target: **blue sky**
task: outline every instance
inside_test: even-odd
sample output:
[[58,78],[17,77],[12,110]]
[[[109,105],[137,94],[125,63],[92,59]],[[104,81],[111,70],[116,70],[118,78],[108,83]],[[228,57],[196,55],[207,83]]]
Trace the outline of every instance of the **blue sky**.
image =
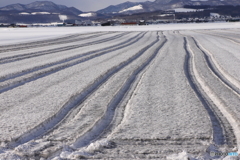
[[[53,2],[57,4],[65,5],[69,7],[73,7],[71,6],[78,8],[79,10],[86,11],[94,11],[108,7],[110,5],[114,5],[122,3],[127,1],[136,2],[143,2],[148,0],[50,0]],[[41,0],[0,0],[0,7],[6,6],[6,5],[18,3],[23,4],[28,4],[32,2],[39,1]],[[155,0],[151,0],[149,1],[153,1]]]

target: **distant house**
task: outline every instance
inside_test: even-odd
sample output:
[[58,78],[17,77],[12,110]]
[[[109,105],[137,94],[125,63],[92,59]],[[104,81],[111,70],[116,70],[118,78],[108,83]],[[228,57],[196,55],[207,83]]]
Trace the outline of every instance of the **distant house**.
[[85,20],[81,21],[79,20],[75,20],[75,25],[80,26],[92,26],[93,24],[91,20]]
[[85,26],[92,26],[93,24],[91,20],[85,20],[83,21]]
[[229,22],[240,22],[240,18],[230,18],[225,21]]
[[128,22],[124,23],[121,23],[121,25],[138,25],[138,23],[136,22]]
[[75,24],[78,25],[82,25],[82,21],[78,20],[75,20]]
[[28,26],[26,25],[17,25],[17,27],[26,28]]
[[140,20],[138,24],[141,25],[146,25],[146,21],[144,20]]
[[104,22],[106,23],[102,23],[101,26],[111,26],[111,22]]
[[217,13],[210,13],[210,17],[215,18],[220,18],[220,15]]
[[8,24],[0,24],[0,27],[10,27],[12,25]]
[[64,23],[65,26],[74,26],[74,24],[72,23]]

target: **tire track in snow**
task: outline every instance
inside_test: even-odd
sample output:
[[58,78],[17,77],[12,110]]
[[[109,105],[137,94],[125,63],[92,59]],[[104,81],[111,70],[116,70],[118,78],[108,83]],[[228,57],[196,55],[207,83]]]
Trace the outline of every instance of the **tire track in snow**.
[[194,37],[192,37],[195,44],[204,55],[204,57],[206,61],[208,66],[217,77],[231,89],[239,96],[240,94],[240,83],[234,78],[227,73],[227,72],[223,70],[213,57],[211,53],[205,49],[203,47],[199,42],[198,43]]
[[58,40],[60,41],[69,39],[80,36],[80,34],[70,34],[72,35],[62,36],[64,37],[59,37],[51,39],[48,39],[36,41],[23,43],[18,44],[2,45],[0,47],[1,47],[0,51],[2,52],[2,51],[7,49],[11,49],[15,47],[20,47],[37,44],[42,43],[46,43],[54,41],[58,41]]
[[143,48],[141,50],[125,61],[114,67],[110,69],[96,79],[94,82],[78,93],[77,93],[70,98],[68,102],[65,103],[62,107],[56,114],[51,117],[50,117],[45,121],[39,125],[32,129],[15,140],[11,142],[9,142],[9,148],[13,148],[30,141],[39,137],[45,134],[49,131],[51,130],[67,116],[71,111],[73,109],[78,106],[85,101],[86,98],[88,97],[95,91],[111,77],[126,66],[131,63],[136,59],[140,57],[143,54],[153,45],[159,41],[159,39],[155,40],[155,41]]
[[[198,83],[202,86],[201,87],[204,91],[204,92],[208,94],[208,96],[210,99],[217,107],[227,120],[231,126],[233,128],[229,131],[231,132],[234,132],[236,139],[236,143],[238,148],[238,152],[240,152],[240,132],[239,119],[235,116],[234,115],[228,108],[222,99],[219,97],[218,96],[203,79],[202,79],[197,70],[195,64],[192,66],[194,67],[193,70],[194,71],[197,78]],[[192,50],[191,52],[193,53]]]
[[[193,44],[194,45],[198,48],[198,47],[195,43],[193,38],[192,41],[192,46],[188,44],[187,50],[188,49],[189,50],[189,54],[191,58],[192,69],[193,77],[195,80],[196,86],[200,85],[199,86],[199,91],[202,92],[203,97],[205,94],[208,103],[210,104],[209,107],[215,115],[221,126],[223,132],[224,144],[227,144],[229,148],[230,147],[234,147],[236,144],[239,145],[239,142],[237,142],[236,141],[236,137],[238,141],[239,141],[238,134],[239,134],[239,130],[237,126],[235,125],[237,124],[236,120],[226,108],[225,104],[210,87],[201,76],[199,72],[195,63],[195,55],[192,49],[191,50]],[[222,85],[218,87],[226,87],[222,81],[213,73],[207,62],[203,53],[199,50],[200,52],[198,53],[202,53],[202,57],[205,62],[203,62],[208,70],[211,72],[209,72],[213,77],[217,77],[214,80],[221,81]],[[213,135],[214,139],[214,133],[216,134],[215,137],[217,137],[221,138],[219,134],[213,130]],[[217,145],[216,140],[213,139],[213,142]],[[215,127],[217,126],[213,126],[213,129]]]
[[[153,62],[149,62],[151,63],[146,67],[145,67],[144,71],[140,71],[142,72],[138,75],[139,78],[133,82],[132,86],[129,90],[124,99],[119,106],[116,112],[116,115],[114,115],[114,118],[111,123],[104,132],[97,138],[100,139],[106,139],[109,135],[113,133],[113,132],[122,122],[125,115],[126,109],[126,107],[131,99],[135,96],[136,92],[136,89],[144,82],[141,82],[144,76],[145,77],[147,76],[145,75],[150,67],[155,63],[154,61],[158,58],[154,58]],[[166,45],[165,44],[170,41],[166,38],[166,36],[162,31],[161,36],[163,37],[160,43],[162,47],[159,49],[159,53],[162,49],[162,48],[168,46]],[[142,142],[145,140],[141,139],[141,143]],[[128,138],[128,143],[125,144],[129,144],[129,140]],[[152,143],[156,142],[155,141],[154,139]],[[175,31],[175,34],[177,34],[177,31]],[[133,140],[133,143],[137,141]],[[150,141],[152,140],[148,140],[146,141]],[[157,54],[156,57],[158,56]],[[121,142],[122,144],[122,139]]]
[[[111,100],[107,107],[107,109],[103,116],[99,119],[91,129],[82,136],[78,138],[78,140],[73,144],[73,148],[80,148],[90,144],[92,141],[96,141],[99,136],[104,133],[111,123],[114,117],[116,108],[117,108],[124,98],[131,88],[133,83],[135,82],[138,76],[152,61],[157,55],[162,47],[166,42],[166,38],[155,50],[149,57],[149,58],[145,60],[142,64],[133,71],[129,77],[118,91]],[[160,38],[158,34],[158,39],[152,45],[152,46],[160,41]]]
[[[9,75],[7,75],[0,77],[0,82],[3,82],[10,79],[14,79],[14,78],[22,76],[26,74],[34,72],[49,67],[66,62],[82,57],[90,55],[101,51],[105,51],[106,49],[110,49],[114,47],[119,47],[119,45],[122,45],[138,37],[141,33],[136,36],[131,38],[130,38],[127,40],[121,43],[111,46],[104,48],[100,50],[96,50],[84,53],[79,54],[66,58],[67,59],[57,61],[53,63],[51,63],[44,65],[35,67],[30,69],[24,70],[20,71],[22,72],[13,73]],[[146,33],[145,31],[145,34],[140,37],[143,37]]]
[[[150,53],[157,47],[155,44],[155,48],[151,48],[151,52],[148,51],[141,56],[123,69],[122,69],[116,74],[109,78],[107,82],[102,85],[87,98],[83,103],[76,107],[58,124],[43,136],[39,137],[35,142],[41,140],[37,144],[33,146],[27,151],[20,151],[20,154],[26,153],[26,155],[30,155],[28,153],[38,152],[42,157],[47,158],[53,154],[57,152],[62,150],[62,143],[70,144],[74,142],[76,138],[83,134],[87,130],[95,123],[95,121],[101,117],[105,111],[108,103],[123,84],[133,70],[135,69],[151,55]],[[44,148],[39,151],[37,146],[43,146],[44,142],[51,142],[51,146],[42,147]],[[33,142],[31,141],[17,147],[18,148],[26,148],[23,146],[27,146]],[[95,101],[102,101],[97,104],[98,107],[92,111],[95,105],[91,103]],[[150,35],[148,38],[150,41],[154,41],[150,39]],[[63,134],[62,133],[62,131],[66,132]],[[84,114],[87,113],[87,115]]]
[[234,32],[231,30],[210,30],[216,33],[219,33],[225,36],[227,35],[225,34],[232,36],[234,36],[239,35],[240,37],[240,34],[237,32],[236,31]]
[[195,31],[193,32],[201,33],[207,35],[215,36],[227,39],[232,42],[238,44],[240,44],[240,40],[239,39],[237,40],[233,38],[228,37],[221,35],[214,34],[212,33],[208,33],[199,31]]
[[143,37],[147,33],[141,34],[143,33],[139,33],[139,34],[121,43],[99,50],[97,50],[85,53],[75,56],[69,58],[61,61],[50,64],[45,65],[40,67],[36,67],[32,69],[26,71],[22,71],[13,75],[7,76],[9,78],[2,80],[0,78],[0,82],[2,82],[2,84],[0,84],[0,93],[2,93],[25,84],[43,77],[48,76],[52,74],[62,70],[73,66],[90,60],[109,53],[115,50],[122,49],[135,43]]
[[186,52],[185,62],[184,67],[184,71],[186,76],[189,83],[189,84],[195,93],[197,97],[198,97],[202,104],[205,108],[208,113],[209,116],[212,124],[213,132],[213,142],[218,145],[223,145],[225,140],[224,135],[224,131],[222,128],[221,123],[219,120],[219,119],[210,106],[210,103],[209,103],[201,92],[200,88],[197,85],[197,83],[194,77],[195,75],[193,74],[192,67],[192,61],[194,61],[193,58],[190,53],[187,46],[188,44],[186,37],[184,37],[184,48]]
[[4,64],[13,62],[30,58],[46,55],[59,52],[65,51],[73,49],[75,49],[92,45],[94,45],[106,42],[113,40],[114,40],[130,33],[121,33],[121,34],[111,37],[99,40],[97,40],[78,45],[73,45],[64,47],[56,48],[48,50],[41,51],[29,53],[18,55],[12,56],[10,57],[0,58],[0,64]]
[[[58,38],[56,38],[48,40],[34,41],[35,42],[24,43],[13,45],[5,45],[1,46],[0,53],[14,51],[24,50],[29,49],[35,48],[48,46],[52,45],[61,44],[69,43],[77,41],[85,40],[95,37],[93,38],[98,37],[103,35],[106,33],[97,32],[93,32],[95,33],[77,34],[71,35]],[[91,36],[87,37],[79,38],[81,36],[87,36],[89,35]],[[111,34],[115,32],[113,32],[108,32],[108,34]],[[92,35],[93,34],[95,35]]]

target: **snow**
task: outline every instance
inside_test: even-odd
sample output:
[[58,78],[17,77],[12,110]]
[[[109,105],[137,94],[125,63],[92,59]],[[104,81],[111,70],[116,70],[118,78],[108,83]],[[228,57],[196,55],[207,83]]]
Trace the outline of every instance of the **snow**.
[[97,15],[94,13],[83,13],[78,15],[81,17],[91,17]]
[[79,28],[71,28],[73,29],[67,28],[28,28],[24,30],[25,29],[17,28],[0,28],[0,34],[2,35],[0,41],[0,45],[7,44],[24,42],[36,40],[40,40],[44,39],[57,37],[65,35],[70,34],[81,32],[94,32],[90,30],[92,29],[87,29],[87,30],[84,28],[79,30]]
[[182,30],[203,29],[219,29],[236,28],[240,28],[240,23],[207,23],[197,24],[191,23],[193,24],[162,24],[158,25],[138,26],[117,26],[103,27],[99,26],[95,27],[77,27],[71,28],[67,27],[49,28],[0,28],[0,32],[1,36],[0,41],[0,45],[12,43],[17,43],[26,41],[39,40],[46,38],[51,38],[68,34],[80,33],[87,32],[108,31],[141,31],[172,30]]
[[187,155],[189,154],[185,151],[182,152],[177,154],[170,155],[165,158],[168,160],[194,160],[194,158],[193,158],[189,155]]
[[210,16],[215,17],[219,17],[221,16],[217,13],[210,13]]
[[[171,160],[198,159],[210,159],[209,151],[234,152],[239,152],[240,144],[240,119],[239,72],[240,68],[239,43],[239,37],[240,23],[208,23],[204,24],[175,24],[140,26],[80,27],[12,28],[0,28],[0,117],[0,159],[24,160],[24,158],[35,159],[78,159],[82,158],[97,159],[167,159]],[[219,157],[223,159],[230,159],[230,157]]]
[[164,17],[167,16],[173,16],[173,14],[162,14],[158,16]]
[[[102,74],[105,70],[100,71],[93,68],[91,70],[87,70],[83,71],[80,75],[76,74],[73,74],[73,72],[77,71],[80,66],[84,66],[84,68],[88,67],[90,67],[80,63],[74,67],[69,67],[71,68],[64,70],[67,72],[62,73],[60,78],[58,73],[54,74],[56,76],[52,76],[51,81],[48,80],[48,77],[43,78],[39,79],[41,81],[37,82],[38,81],[31,83],[28,84],[31,85],[36,85],[36,83],[38,83],[39,87],[38,90],[33,90],[29,90],[29,94],[31,92],[32,95],[35,95],[32,100],[29,101],[25,103],[20,104],[23,99],[25,101],[28,96],[23,94],[19,95],[21,91],[17,89],[14,95],[11,95],[11,92],[5,94],[1,94],[4,95],[6,101],[3,102],[9,103],[7,105],[7,106],[11,106],[15,104],[13,103],[19,103],[18,107],[22,106],[23,107],[21,111],[18,116],[12,118],[16,118],[24,123],[25,127],[22,127],[23,131],[25,130],[41,119],[47,119],[47,117],[54,113],[55,107],[58,106],[60,107],[62,103],[63,104],[72,96],[73,96],[71,92],[67,92],[69,91],[70,87],[73,92],[73,93],[86,87],[86,85],[92,81],[98,76]],[[128,51],[127,53],[118,56],[119,58],[117,61],[116,59],[114,64],[109,62],[108,66],[106,63],[100,63],[99,69],[103,67],[107,69],[106,70],[112,66],[117,64],[122,59],[126,58],[131,55]],[[46,106],[45,111],[45,112],[40,113],[36,113],[38,112],[33,110],[38,109],[37,105],[38,106]],[[10,101],[6,100],[12,96],[17,96],[19,98],[14,102],[8,102]],[[25,67],[29,67],[28,62],[24,62],[22,67],[18,69],[21,70],[26,70]],[[29,116],[34,118],[36,120],[33,124],[33,121],[29,121],[29,123],[26,122],[26,118]],[[43,92],[46,94],[42,94],[38,95],[38,91],[43,89],[43,91],[45,87],[50,88]],[[13,127],[19,128],[12,123],[9,123],[4,125],[9,125],[10,128]],[[55,56],[51,56],[52,58],[48,56],[45,58],[50,60],[51,59],[57,61],[56,60]],[[35,62],[38,66],[42,66],[42,64],[38,64],[43,62],[46,63],[44,61],[40,60],[39,62]],[[95,47],[104,46],[106,47],[107,42],[106,44],[96,45]],[[38,99],[42,99],[42,98],[46,99],[42,101],[37,104]],[[15,108],[10,108],[9,112],[14,112]],[[27,111],[29,114],[23,116],[23,112]],[[72,81],[71,86],[67,86],[69,81]],[[8,133],[9,137],[12,134],[16,134],[16,132]],[[54,95],[51,95],[51,92],[55,90],[56,91]],[[78,81],[82,81],[82,85],[78,85]],[[108,58],[107,55],[101,57],[105,59]],[[31,88],[33,89],[33,87],[28,86],[21,86],[24,87]],[[30,110],[29,109],[32,105],[36,106]],[[90,77],[89,72],[94,73]],[[57,85],[53,85],[49,86],[50,84],[54,84],[57,83]],[[79,48],[78,51],[72,53],[79,53]],[[102,61],[102,59],[98,60],[97,58],[96,61]],[[143,42],[139,44],[141,45],[145,44]],[[48,83],[42,82],[44,81],[48,81]],[[52,100],[56,101],[52,104]],[[4,115],[8,117],[8,113]],[[45,83],[45,86],[40,84]],[[6,132],[4,133],[1,134],[7,134],[7,130]],[[80,49],[84,52],[83,48]],[[86,80],[85,77],[89,77]],[[45,95],[50,95],[46,97]],[[96,48],[92,49],[96,50]],[[63,74],[66,73],[67,75]],[[58,89],[63,88],[60,90]],[[61,58],[61,56],[58,57]],[[97,67],[97,65],[94,66]],[[115,42],[118,43],[120,42]],[[70,56],[72,55],[67,55]],[[65,93],[67,94],[62,94]],[[61,100],[58,99],[60,98]],[[3,116],[4,112],[2,115]]]
[[33,12],[30,14],[34,15],[38,15],[47,14],[51,14],[48,12]]
[[[195,53],[197,57],[196,64],[193,62],[193,71],[196,76],[196,79],[198,79],[198,81],[202,86],[203,90],[207,93],[209,97],[215,104],[228,120],[229,124],[230,123],[234,130],[237,141],[238,149],[240,145],[240,136],[239,138],[240,133],[240,129],[238,125],[240,121],[240,117],[234,115],[236,114],[234,113],[239,114],[240,110],[239,109],[240,100],[239,97],[239,91],[236,95],[230,88],[219,87],[223,84],[217,80],[214,80],[215,77],[211,77],[211,71],[208,70],[203,67],[204,62],[200,64],[201,61],[197,51],[195,51]],[[226,53],[228,52],[221,50],[223,51],[219,51],[219,53]],[[190,49],[193,55],[193,50],[197,50],[193,47],[194,48]],[[235,71],[239,70],[240,69],[236,66]],[[228,62],[228,66],[226,66],[226,70],[230,66]],[[213,53],[217,51],[212,51],[210,54],[215,54]],[[196,68],[199,68],[200,72],[198,72]],[[219,78],[222,79],[221,75]],[[192,46],[195,46],[193,45],[189,44]],[[202,43],[202,41],[199,42]],[[211,48],[213,47],[212,45]]]
[[[188,83],[185,76],[184,71],[181,66],[184,66],[184,51],[181,45],[181,41],[183,41],[180,36],[172,36],[171,34],[167,34],[168,40],[169,40],[163,48],[160,55],[155,60],[141,79],[126,107],[124,117],[121,123],[111,134],[110,138],[120,140],[136,140],[148,140],[147,144],[154,140],[171,141],[177,140],[187,141],[197,148],[197,146],[193,141],[198,142],[198,139],[204,139],[206,148],[210,137],[211,131],[211,127],[205,110],[201,103],[195,95]],[[152,150],[154,146],[148,145],[146,149]],[[171,44],[175,44],[175,47],[170,47]],[[175,54],[174,50],[178,50],[177,54]],[[170,64],[171,69],[167,68]],[[174,62],[178,61],[178,63]]]
[[191,12],[202,11],[205,9],[197,9],[183,8],[176,8],[175,10],[174,8],[175,12]]
[[143,7],[140,3],[139,5],[134,6],[123,10],[118,13],[122,13],[128,11],[140,10],[144,8]]
[[[230,41],[226,41],[225,38],[221,37],[220,36],[217,40],[210,32],[210,35],[207,36],[201,35],[201,37],[199,36],[200,43],[202,43],[208,52],[210,52],[217,61],[224,69],[225,70],[236,79],[240,79],[239,71],[240,69],[240,59],[238,43],[234,43]],[[235,36],[237,39],[238,35],[229,33],[230,34],[224,34],[218,33],[218,35],[222,35],[226,37],[228,37],[228,35]],[[230,62],[233,65],[229,65]]]
[[68,16],[67,18],[67,15],[59,15],[59,19],[63,21],[67,20]]
[[22,15],[30,15],[30,13],[24,12],[22,12],[18,14]]

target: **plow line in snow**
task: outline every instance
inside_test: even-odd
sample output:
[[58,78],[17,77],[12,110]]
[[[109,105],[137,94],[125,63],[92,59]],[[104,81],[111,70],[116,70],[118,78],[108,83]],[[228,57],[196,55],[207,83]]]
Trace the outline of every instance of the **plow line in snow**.
[[70,98],[68,102],[65,103],[62,107],[56,114],[49,118],[38,126],[37,126],[21,136],[15,140],[9,143],[9,146],[12,148],[16,147],[29,141],[37,138],[43,135],[54,128],[57,124],[61,122],[64,118],[66,116],[70,113],[72,109],[78,106],[85,101],[85,99],[89,96],[103,84],[111,77],[126,66],[131,63],[136,59],[140,57],[147,50],[153,45],[157,43],[160,40],[158,39],[156,40],[145,47],[131,57],[125,61],[114,67],[113,67],[99,77],[92,83],[89,85],[84,89],[78,93],[77,93]]
[[[191,57],[189,61],[192,65],[192,71],[197,82],[200,86],[201,88],[208,97],[221,112],[228,121],[233,129],[233,131],[237,140],[236,141],[238,150],[239,152],[240,144],[240,130],[239,121],[236,120],[232,114],[227,108],[225,105],[225,103],[220,99],[216,93],[214,93],[210,86],[209,86],[205,80],[201,77],[196,65],[194,53],[190,46],[187,43],[186,37],[185,39],[186,47],[188,51],[189,57]],[[217,129],[215,132],[214,129],[217,126],[213,127],[213,141],[215,144],[219,144],[218,141],[218,137],[221,138],[221,136],[217,133]],[[216,114],[216,118],[212,120],[212,122],[216,123],[218,118]],[[219,142],[221,142],[220,145],[226,143],[226,141]],[[219,127],[217,128],[221,128],[221,124],[219,122]],[[211,116],[210,114],[210,118],[212,118]],[[223,135],[222,135],[223,137],[225,136]],[[214,112],[213,110],[212,112]],[[216,137],[217,139],[215,139]],[[223,128],[222,129],[223,131]]]
[[135,43],[143,37],[146,33],[145,33],[140,36],[140,34],[123,42],[119,44],[108,47],[102,49],[80,54],[63,60],[42,66],[32,68],[25,71],[20,71],[22,72],[12,74],[8,76],[6,76],[0,80],[2,83],[0,86],[0,93],[2,93],[25,84],[26,83],[45,77],[62,70],[79,64],[90,60],[106,54],[110,54],[110,52],[117,50],[122,49],[131,45]]
[[[196,76],[194,71],[193,73],[194,66],[194,62],[193,64],[194,58],[194,56],[192,52],[191,53],[191,49],[189,53],[189,49],[186,37],[184,37],[184,47],[186,51],[185,68],[184,67],[185,73],[190,85],[194,91],[209,115],[212,124],[213,132],[213,142],[219,145],[223,145],[224,143],[224,132],[220,122],[217,116],[211,108],[209,103],[201,92],[197,85],[196,86],[196,81],[195,76],[197,79],[197,74]],[[194,77],[193,75],[194,73]]]
[[239,96],[240,94],[240,84],[238,80],[237,80],[233,77],[220,66],[211,53],[200,44],[197,40],[193,38],[194,41],[196,46],[203,52],[207,63],[209,67],[216,76],[232,90]]
[[0,64],[10,63],[13,62],[30,58],[46,55],[59,52],[66,51],[83,47],[94,45],[106,42],[113,40],[114,40],[130,33],[123,33],[115,36],[99,40],[97,40],[78,45],[72,45],[64,47],[41,51],[29,53],[23,54],[19,54],[14,56],[2,58],[0,60]]
[[[165,39],[155,50],[148,59],[132,72],[128,79],[126,80],[122,86],[114,96],[113,98],[108,105],[107,108],[106,112],[104,114],[89,131],[79,138],[73,145],[74,148],[80,148],[88,145],[94,141],[96,141],[98,137],[100,137],[103,132],[106,131],[106,130],[111,123],[115,114],[115,111],[130,89],[132,85],[135,81],[137,77],[141,72],[143,70],[148,66],[157,55],[159,52],[159,51],[166,42],[167,40]],[[157,43],[159,41],[159,37],[158,36],[158,40],[153,43]]]
[[[52,45],[56,45],[69,43],[79,41],[85,40],[102,36],[102,35],[106,35],[106,33],[96,32],[92,33],[82,34],[77,34],[61,37],[63,38],[56,38],[48,40],[37,41],[25,43],[16,44],[12,45],[5,45],[1,46],[0,53],[8,52],[13,51],[18,51],[23,50],[36,48],[40,47],[44,47]],[[78,37],[83,36],[87,36],[85,35],[89,35],[91,36],[80,38]],[[113,32],[108,32],[108,34],[111,34],[115,32]]]

